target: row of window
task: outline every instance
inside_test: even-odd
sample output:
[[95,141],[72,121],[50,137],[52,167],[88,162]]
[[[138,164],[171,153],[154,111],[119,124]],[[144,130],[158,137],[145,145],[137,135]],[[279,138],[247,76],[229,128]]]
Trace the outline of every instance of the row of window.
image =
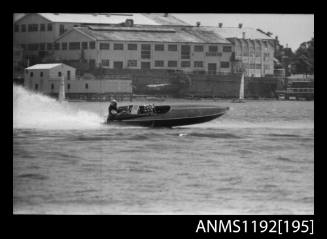
[[[31,43],[31,44],[24,45],[26,44],[21,44],[21,47],[25,50],[34,51],[38,51],[38,50],[42,51],[47,50],[60,50],[60,43]],[[68,50],[66,49],[73,50],[88,49],[95,49],[95,43],[94,41],[92,42],[70,42],[69,44],[66,42],[61,43],[61,49],[64,50]]]
[[[69,49],[70,50],[91,49],[95,49],[95,42],[62,42],[60,48],[60,43],[47,43],[52,50],[52,45],[54,45],[56,50],[65,50]],[[181,48],[182,55],[182,59],[189,59],[191,51],[191,46],[187,45],[182,45]],[[151,44],[141,44],[141,50],[146,54],[151,53]],[[99,47],[100,50],[110,50],[110,43],[100,42]],[[165,51],[165,44],[154,44],[154,51]],[[113,43],[113,50],[124,50],[124,44],[120,43]],[[204,45],[194,45],[194,52],[204,52]],[[138,50],[138,44],[127,44],[127,49],[133,51]],[[168,44],[168,51],[177,51],[177,45],[173,44]],[[218,52],[218,46],[212,46],[209,46],[209,52]],[[223,52],[232,52],[232,46],[223,46]],[[43,43],[28,44],[33,45],[32,49],[38,49],[38,45],[45,44]],[[25,45],[22,45],[23,49],[25,49]],[[69,45],[69,48],[66,46]]]
[[[202,61],[194,61],[193,63],[193,67],[196,68],[203,68],[204,66],[204,62]],[[154,66],[157,67],[165,67],[165,61],[161,60],[157,60],[155,61],[154,62]],[[137,60],[128,60],[127,63],[127,67],[137,67]],[[178,66],[178,62],[176,61],[167,61],[167,67],[176,67]],[[181,67],[191,67],[191,61],[181,61]],[[103,59],[101,63],[102,66],[109,67],[110,65],[110,61],[107,59]],[[230,63],[228,62],[222,62],[224,61],[220,62],[220,67],[223,68],[228,68],[230,67]],[[116,62],[114,62],[114,68]],[[120,62],[122,66],[122,62]]]
[[35,32],[39,31],[44,32],[47,30],[48,31],[52,31],[53,29],[52,23],[47,23],[49,24],[20,24],[22,25],[16,24],[14,26],[14,31],[17,32],[27,32],[25,31],[31,32]]
[[[38,50],[42,51],[49,50],[68,50],[95,49],[95,42],[93,41],[91,42],[72,42],[66,43],[68,42],[56,43],[38,43],[26,44],[28,45],[22,44],[21,47],[25,50],[34,51],[38,51]],[[151,44],[141,44],[141,59],[151,59]],[[181,59],[190,59],[191,55],[190,46],[186,45],[182,45],[181,52]],[[124,50],[124,45],[121,43],[113,43],[113,50]],[[110,50],[110,43],[100,43],[99,47],[101,51],[102,50]],[[137,50],[137,44],[127,44],[128,50]],[[217,48],[213,48],[210,55],[217,56],[222,56],[217,52],[212,51]],[[155,49],[164,49],[164,44],[158,44],[160,45],[155,45]],[[169,45],[167,46],[176,46],[177,51],[177,45]],[[210,46],[209,49],[210,51]]]
[[[34,76],[34,72],[32,70],[30,73],[30,77],[33,77]],[[58,77],[61,77],[62,75],[62,73],[60,72],[58,72]],[[40,77],[43,77],[44,75],[42,71],[40,73]],[[26,71],[27,73],[27,70]]]

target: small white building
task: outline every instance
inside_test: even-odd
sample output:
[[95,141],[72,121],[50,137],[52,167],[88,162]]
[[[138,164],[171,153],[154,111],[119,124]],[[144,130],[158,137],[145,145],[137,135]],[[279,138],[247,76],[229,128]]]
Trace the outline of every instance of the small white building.
[[37,64],[29,67],[25,69],[24,86],[29,89],[38,91],[46,93],[52,92],[54,89],[54,85],[48,84],[52,81],[60,82],[60,78],[64,77],[65,81],[75,80],[75,68],[62,63],[54,63],[50,64]]
[[70,97],[77,98],[73,96],[79,96],[83,95],[88,97],[92,95],[105,95],[109,96],[114,95],[128,95],[132,94],[132,80],[119,80],[121,79],[113,80],[103,80],[99,79],[95,80],[84,80],[76,79],[75,68],[62,63],[55,63],[51,64],[37,64],[32,66],[25,69],[24,86],[29,89],[51,95],[55,95],[58,94],[61,80],[64,76],[65,92]]

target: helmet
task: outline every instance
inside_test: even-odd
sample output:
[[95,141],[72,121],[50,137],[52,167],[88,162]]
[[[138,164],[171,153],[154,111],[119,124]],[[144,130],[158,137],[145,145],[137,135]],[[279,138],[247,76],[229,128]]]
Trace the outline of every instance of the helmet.
[[112,100],[110,104],[111,105],[117,105],[117,101],[116,100]]

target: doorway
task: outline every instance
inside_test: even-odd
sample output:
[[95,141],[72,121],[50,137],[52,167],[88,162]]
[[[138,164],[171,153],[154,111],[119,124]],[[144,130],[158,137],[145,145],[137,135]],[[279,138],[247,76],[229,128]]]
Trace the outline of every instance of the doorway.
[[215,63],[208,63],[208,74],[213,75],[215,75],[217,70],[217,64]]

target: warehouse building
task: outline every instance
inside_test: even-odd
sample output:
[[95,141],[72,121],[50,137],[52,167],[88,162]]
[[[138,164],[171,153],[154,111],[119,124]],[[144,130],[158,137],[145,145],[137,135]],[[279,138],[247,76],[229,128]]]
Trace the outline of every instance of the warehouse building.
[[107,13],[81,14],[59,13],[31,13],[20,16],[22,14],[15,14],[20,17],[14,22],[14,43],[20,45],[26,52],[26,56],[37,56],[44,57],[53,52],[55,48],[54,41],[61,35],[75,26],[81,26],[90,24],[103,25],[124,25],[127,19],[132,20],[135,24],[150,25],[189,25],[169,14],[143,14],[139,13],[135,14],[119,13]]
[[246,76],[255,77],[261,77],[274,74],[274,58],[275,40],[268,34],[259,29],[245,28],[241,24],[237,27],[223,27],[222,22],[216,27],[200,26],[200,23],[195,26],[191,26],[170,14],[110,13],[100,14],[35,13],[24,15],[14,22],[14,42],[23,48],[25,61],[35,63],[65,60],[72,61],[85,60],[90,67],[100,67],[108,69],[160,69],[181,70],[188,72],[216,74],[233,73],[245,71]]
[[76,78],[76,69],[70,66],[60,63],[54,63],[52,64],[37,64],[25,69],[25,75],[24,86],[31,90],[41,92],[48,95],[58,96],[61,78],[64,78],[66,96],[69,98],[99,98],[99,95],[102,99],[109,100],[113,96],[132,96],[132,84],[131,80],[84,80]]
[[54,54],[56,60],[76,60],[74,61],[86,60],[90,66],[101,67],[111,69],[163,69],[182,70],[188,72],[208,72],[209,74],[224,73],[231,73],[231,67],[230,60],[232,53],[232,44],[228,41],[213,32],[196,27],[175,28],[173,27],[144,27],[134,26],[132,21],[129,27],[101,27],[97,26],[79,27],[75,27],[58,38],[55,42],[57,49]]

